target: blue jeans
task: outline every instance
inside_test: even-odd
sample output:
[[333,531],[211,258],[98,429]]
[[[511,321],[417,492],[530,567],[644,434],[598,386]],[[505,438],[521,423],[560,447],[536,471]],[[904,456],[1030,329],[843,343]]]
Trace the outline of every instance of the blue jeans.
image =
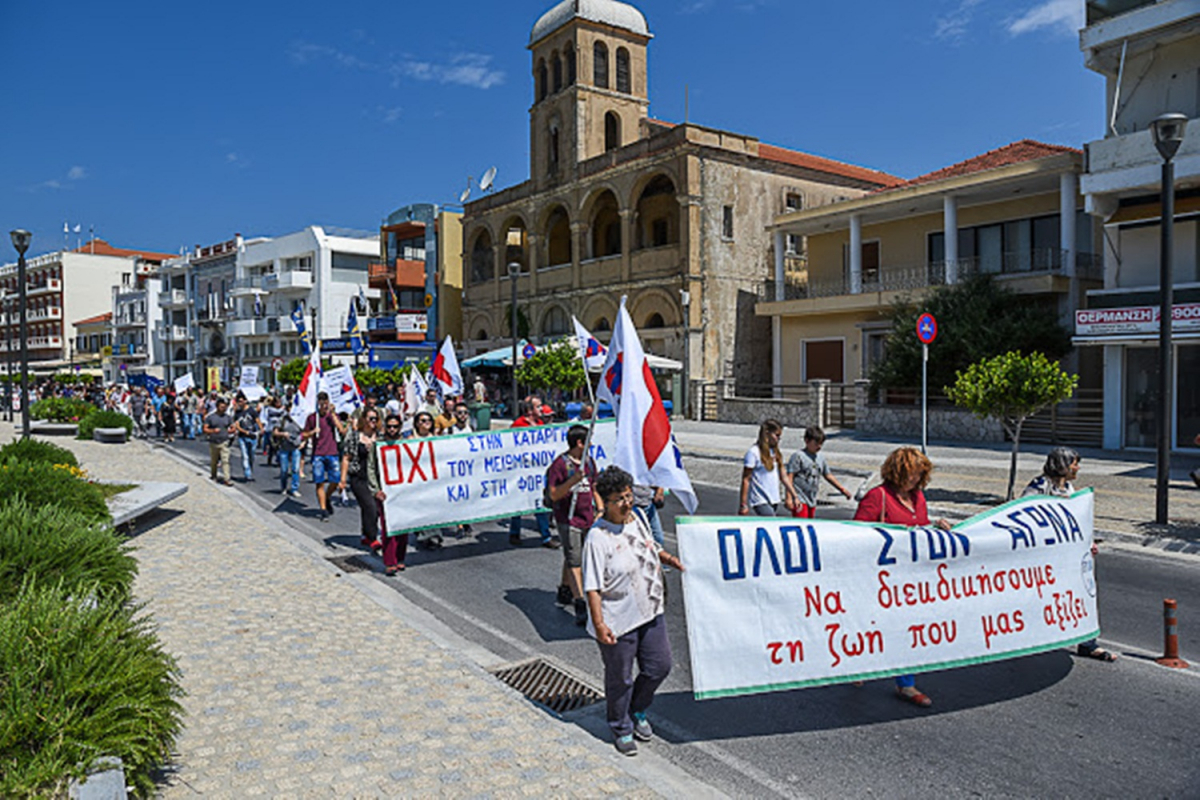
[[[543,544],[551,539],[550,520],[550,511],[538,512],[534,514],[541,537]],[[521,533],[521,516],[511,518],[509,531],[510,537],[520,537]]]
[[242,437],[238,436],[238,441],[241,453],[244,477],[247,481],[253,478],[254,454],[256,439],[248,437]]
[[299,448],[290,450],[279,450],[278,455],[280,467],[280,481],[281,493],[289,490],[288,485],[290,481],[290,491],[299,492],[299,471],[301,456]]

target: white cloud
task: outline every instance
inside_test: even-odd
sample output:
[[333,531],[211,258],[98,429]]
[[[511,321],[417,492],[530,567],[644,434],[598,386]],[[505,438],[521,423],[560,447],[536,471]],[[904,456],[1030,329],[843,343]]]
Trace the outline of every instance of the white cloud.
[[1027,10],[1024,14],[1007,24],[1007,31],[1013,35],[1020,35],[1046,29],[1053,33],[1075,36],[1084,25],[1084,4],[1078,0],[1045,0],[1037,5]]
[[87,177],[87,171],[85,167],[76,165],[70,168],[67,174],[67,178],[71,180],[81,180]]
[[394,123],[400,119],[402,112],[402,107],[398,106],[392,107],[376,106],[376,114],[381,121],[386,124],[390,124]]
[[225,159],[226,163],[236,163],[238,160],[238,155],[234,152],[230,152],[225,155]]
[[961,0],[956,7],[944,15],[935,19],[935,38],[948,41],[958,41],[965,35],[974,15],[974,10],[983,0]]
[[397,87],[406,79],[466,86],[485,90],[505,82],[505,72],[491,68],[492,56],[478,53],[460,53],[453,55],[446,63],[409,56],[388,59],[378,63],[365,60],[332,47],[300,41],[293,43],[288,53],[296,64],[302,65],[321,60],[329,60],[343,67],[381,73],[391,77],[393,87]]

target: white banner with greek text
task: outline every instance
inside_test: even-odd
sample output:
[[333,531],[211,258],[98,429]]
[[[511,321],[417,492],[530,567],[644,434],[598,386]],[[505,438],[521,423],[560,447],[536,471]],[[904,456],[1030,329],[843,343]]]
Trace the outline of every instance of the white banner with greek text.
[[[385,514],[390,534],[525,515],[547,510],[542,504],[545,474],[552,461],[567,448],[566,437],[571,424],[511,428],[506,430],[419,439],[407,439],[395,444],[377,444],[381,480],[385,493]],[[598,471],[609,465],[616,438],[615,422],[596,422],[590,449]]]
[[1045,496],[1015,500],[962,522],[949,531],[854,522],[779,519],[680,517],[677,522],[694,690],[697,699],[792,689],[961,666],[1040,652],[1092,639],[1099,631],[1093,556],[1093,495],[1088,489],[1065,499]]

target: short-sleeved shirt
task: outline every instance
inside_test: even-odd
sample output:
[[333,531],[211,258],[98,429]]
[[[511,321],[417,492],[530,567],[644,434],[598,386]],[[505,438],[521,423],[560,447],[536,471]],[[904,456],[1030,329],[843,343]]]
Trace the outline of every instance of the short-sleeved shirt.
[[[662,572],[659,560],[660,546],[656,543],[648,525],[635,513],[633,519],[624,525],[612,523],[602,518],[597,519],[585,538],[582,559],[582,587],[585,592],[595,591],[600,594],[602,619],[615,636],[619,637],[655,619],[665,608]],[[587,632],[595,638],[596,632],[589,614]]]
[[819,451],[814,455],[809,454],[806,450],[801,450],[794,453],[786,465],[786,472],[793,476],[792,482],[798,501],[808,506],[816,506],[818,497],[821,479],[829,474],[829,468],[823,454]]
[[239,435],[243,437],[253,437],[257,435],[259,418],[258,412],[248,404],[244,410],[237,412],[236,416],[236,420],[242,431]]
[[285,436],[275,438],[277,448],[286,452],[294,451],[303,444],[300,436],[301,428],[290,415],[282,414],[278,420],[274,430],[282,432]]
[[752,469],[747,504],[752,507],[763,504],[776,505],[780,502],[780,490],[778,469],[766,469],[761,459],[758,447],[754,446],[747,451],[744,460],[744,468]]
[[[589,459],[585,478],[575,485],[567,495],[554,504],[553,512],[556,522],[560,524],[568,524],[575,528],[586,531],[594,524],[595,511],[592,484],[596,474],[594,462]],[[560,454],[551,464],[546,473],[547,486],[552,488],[564,483],[583,467],[565,454]]]
[[924,492],[920,490],[913,492],[913,511],[906,508],[891,489],[884,484],[870,490],[861,500],[853,520],[860,521],[902,525],[907,527],[926,526],[930,524]]
[[210,443],[219,444],[227,442],[231,440],[233,436],[230,429],[234,422],[233,417],[227,412],[223,414],[214,412],[206,417],[204,421],[205,426],[217,429],[217,432],[208,434],[208,440]]
[[1043,474],[1032,480],[1024,489],[1021,496],[1024,497],[1040,495],[1046,495],[1062,497],[1068,497],[1074,493],[1074,488],[1069,481],[1064,482],[1063,487],[1059,488],[1055,487],[1053,483],[1047,476]]
[[[319,457],[339,455],[339,448],[336,433],[336,417],[331,413],[322,417],[320,426],[314,443],[313,455]],[[309,415],[304,428],[305,432],[315,429],[318,414],[314,413]]]

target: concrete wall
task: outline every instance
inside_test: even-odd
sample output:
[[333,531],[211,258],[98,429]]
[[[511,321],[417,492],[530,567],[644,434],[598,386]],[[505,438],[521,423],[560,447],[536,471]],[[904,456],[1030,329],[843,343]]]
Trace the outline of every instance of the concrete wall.
[[815,412],[812,405],[806,400],[780,400],[735,398],[718,398],[718,413],[720,421],[725,422],[757,425],[770,418],[777,419],[789,428],[805,428],[817,423]]
[[[998,443],[1004,441],[1004,432],[999,422],[990,419],[981,420],[962,410],[938,408],[929,410],[928,434],[929,440],[939,440]],[[856,422],[856,432],[870,436],[902,436],[908,438],[919,438],[921,427],[921,409],[917,407],[869,405]]]

